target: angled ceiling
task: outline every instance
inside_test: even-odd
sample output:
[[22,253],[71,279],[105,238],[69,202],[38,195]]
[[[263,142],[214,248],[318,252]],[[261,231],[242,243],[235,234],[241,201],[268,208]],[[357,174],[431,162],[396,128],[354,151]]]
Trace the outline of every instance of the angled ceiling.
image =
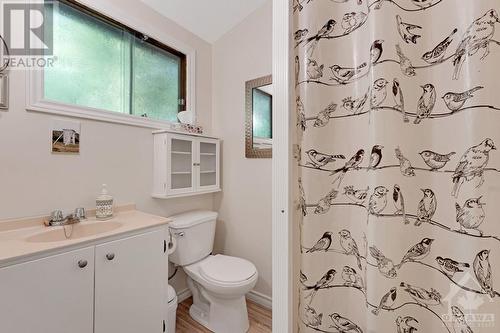
[[269,0],[166,0],[140,0],[158,12],[210,43],[213,43],[243,20],[250,14]]

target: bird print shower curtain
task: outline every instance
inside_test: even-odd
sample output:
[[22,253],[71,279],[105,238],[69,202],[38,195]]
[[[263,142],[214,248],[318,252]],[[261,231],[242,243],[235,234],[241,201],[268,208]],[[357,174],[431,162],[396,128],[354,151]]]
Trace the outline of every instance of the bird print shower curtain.
[[500,1],[492,0],[293,0],[296,140],[294,155],[297,165],[297,212],[300,235],[301,270],[298,278],[299,312],[298,330],[302,332],[353,333],[472,333],[500,332],[500,152],[496,149],[500,143]]

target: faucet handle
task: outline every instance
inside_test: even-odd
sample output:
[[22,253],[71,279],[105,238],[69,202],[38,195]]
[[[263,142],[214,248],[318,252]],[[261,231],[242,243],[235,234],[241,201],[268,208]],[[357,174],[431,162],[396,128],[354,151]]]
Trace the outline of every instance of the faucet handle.
[[50,217],[50,221],[53,222],[60,222],[65,220],[62,210],[55,210],[51,213]]
[[79,207],[81,208],[76,208],[74,213],[73,216],[76,219],[86,219],[86,213],[85,208],[83,208]]

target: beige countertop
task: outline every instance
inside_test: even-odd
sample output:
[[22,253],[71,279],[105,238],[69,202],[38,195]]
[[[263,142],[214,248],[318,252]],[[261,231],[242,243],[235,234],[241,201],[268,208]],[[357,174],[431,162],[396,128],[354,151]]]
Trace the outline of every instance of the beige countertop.
[[43,223],[44,217],[0,221],[0,267],[36,258],[41,255],[79,247],[105,240],[113,240],[118,236],[123,235],[144,229],[152,228],[168,224],[169,218],[152,215],[136,210],[134,204],[117,208],[113,218],[105,221],[96,220],[92,211],[88,212],[89,218],[73,226],[59,227],[46,227]]

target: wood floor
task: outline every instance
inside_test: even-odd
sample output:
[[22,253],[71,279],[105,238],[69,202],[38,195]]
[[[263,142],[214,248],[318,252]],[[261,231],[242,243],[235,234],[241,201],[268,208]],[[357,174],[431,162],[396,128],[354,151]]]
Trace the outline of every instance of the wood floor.
[[[272,323],[271,310],[265,308],[250,301],[247,301],[247,306],[249,315],[250,327],[248,333],[267,333],[272,332]],[[176,333],[209,333],[211,332],[192,319],[189,314],[189,308],[192,303],[192,299],[191,297],[178,305],[177,314]]]

